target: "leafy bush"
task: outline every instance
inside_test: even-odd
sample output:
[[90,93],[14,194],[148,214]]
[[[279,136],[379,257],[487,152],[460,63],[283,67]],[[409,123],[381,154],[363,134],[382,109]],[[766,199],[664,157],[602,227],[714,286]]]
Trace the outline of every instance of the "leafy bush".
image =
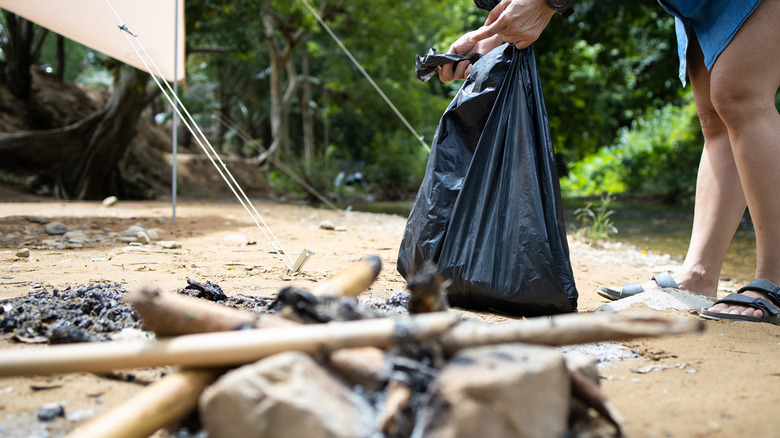
[[406,195],[416,193],[423,178],[428,157],[427,151],[417,142],[411,141],[407,133],[397,131],[389,134],[381,133],[376,134],[371,146],[367,179],[368,183],[379,191],[381,196],[386,199],[400,199]]
[[599,195],[604,192],[620,193],[633,197],[659,199],[667,203],[686,204],[692,202],[695,191],[695,181],[703,142],[692,96],[688,95],[684,106],[668,105],[658,110],[650,110],[641,118],[635,120],[631,127],[620,129],[614,145],[602,148],[596,153],[570,166],[570,173],[560,181],[565,196],[571,197]]

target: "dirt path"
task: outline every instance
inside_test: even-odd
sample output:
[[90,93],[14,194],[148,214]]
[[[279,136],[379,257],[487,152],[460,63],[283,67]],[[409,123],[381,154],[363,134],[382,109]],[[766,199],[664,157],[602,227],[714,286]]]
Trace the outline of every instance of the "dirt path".
[[[305,248],[315,252],[299,275],[291,275],[260,231],[237,202],[178,202],[176,224],[171,223],[171,204],[164,202],[120,202],[108,208],[98,203],[60,203],[1,192],[6,202],[0,203],[0,299],[22,296],[37,288],[59,288],[105,282],[129,286],[152,283],[168,291],[186,286],[188,279],[218,283],[227,294],[270,296],[289,284],[305,288],[334,274],[363,256],[377,254],[383,262],[383,272],[367,293],[383,299],[406,285],[395,269],[395,261],[406,218],[389,215],[352,212],[346,213],[261,201],[254,205],[292,260]],[[636,353],[636,358],[608,362],[599,369],[607,395],[623,416],[630,437],[751,436],[780,436],[780,326],[706,321],[706,332],[693,335],[625,343],[625,354]],[[139,383],[156,379],[157,370],[136,370],[130,379],[125,375],[101,376],[82,374],[47,377],[0,379],[0,436],[30,436],[31,430],[18,433],[22,424],[34,423],[40,432],[72,429],[81,421],[103,411],[142,387]],[[580,312],[590,312],[607,302],[595,293],[597,286],[645,279],[661,269],[675,269],[676,263],[667,257],[641,253],[630,248],[595,249],[572,243],[572,261],[580,299]],[[116,241],[132,224],[156,230],[162,240],[181,244],[165,247],[156,242],[138,246]],[[26,218],[42,217],[84,232],[86,240],[68,244],[43,232],[43,225]],[[32,421],[36,410],[53,401],[64,405],[69,418],[47,423]],[[0,348],[20,348],[5,338]],[[29,257],[16,256],[21,248],[29,248]],[[336,228],[328,231],[320,226],[327,220]],[[484,313],[485,320],[498,321],[503,318]]]

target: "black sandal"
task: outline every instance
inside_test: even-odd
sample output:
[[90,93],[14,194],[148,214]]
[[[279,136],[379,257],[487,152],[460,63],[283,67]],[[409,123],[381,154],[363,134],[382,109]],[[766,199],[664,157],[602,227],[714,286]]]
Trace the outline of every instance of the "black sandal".
[[[720,303],[733,304],[762,310],[764,315],[760,318],[753,316],[715,312],[705,309],[701,309],[700,316],[707,319],[724,320],[731,320],[755,322],[766,322],[771,324],[780,325],[780,291],[780,287],[776,286],[767,280],[761,279],[755,279],[749,284],[739,289],[737,293],[730,294],[714,303],[713,306]],[[745,291],[753,291],[762,292],[768,294],[769,299],[761,298],[755,298],[740,294]]]

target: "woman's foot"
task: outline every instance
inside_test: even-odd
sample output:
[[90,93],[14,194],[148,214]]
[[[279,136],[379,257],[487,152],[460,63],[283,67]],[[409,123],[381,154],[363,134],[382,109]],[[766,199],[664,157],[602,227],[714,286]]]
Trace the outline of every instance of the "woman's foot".
[[680,289],[711,298],[715,298],[717,293],[717,281],[713,282],[704,279],[700,276],[696,276],[683,273],[676,273],[673,277],[665,271],[653,276],[653,280],[643,283],[628,283],[623,285],[623,287],[610,287],[600,286],[598,290],[599,295],[603,296],[610,299],[619,299],[649,290],[660,288],[671,288]]
[[[710,312],[726,314],[750,316],[763,319],[764,313],[761,309],[752,308],[729,303],[718,303],[706,310]],[[746,291],[741,294],[753,298],[759,298],[770,299],[767,293],[752,291]]]

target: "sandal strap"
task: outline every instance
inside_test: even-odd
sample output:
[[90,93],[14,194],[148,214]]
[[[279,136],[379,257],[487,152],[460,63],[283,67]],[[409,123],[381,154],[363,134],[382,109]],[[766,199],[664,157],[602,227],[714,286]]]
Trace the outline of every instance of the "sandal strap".
[[664,271],[657,274],[652,277],[659,287],[664,288],[679,288],[679,286],[668,272],[669,271]]
[[745,291],[753,291],[762,292],[767,294],[771,300],[772,304],[776,306],[780,306],[780,287],[775,286],[774,284],[767,280],[759,278],[756,278],[747,285],[739,289],[737,293],[741,293]]
[[740,293],[732,293],[721,299],[716,301],[713,305],[723,303],[730,304],[734,304],[746,307],[763,310],[766,315],[780,315],[780,309],[772,301],[762,298],[755,298],[739,294]]
[[644,288],[642,287],[641,283],[636,282],[632,283],[627,283],[622,285],[622,290],[621,295],[628,296],[644,292]]

